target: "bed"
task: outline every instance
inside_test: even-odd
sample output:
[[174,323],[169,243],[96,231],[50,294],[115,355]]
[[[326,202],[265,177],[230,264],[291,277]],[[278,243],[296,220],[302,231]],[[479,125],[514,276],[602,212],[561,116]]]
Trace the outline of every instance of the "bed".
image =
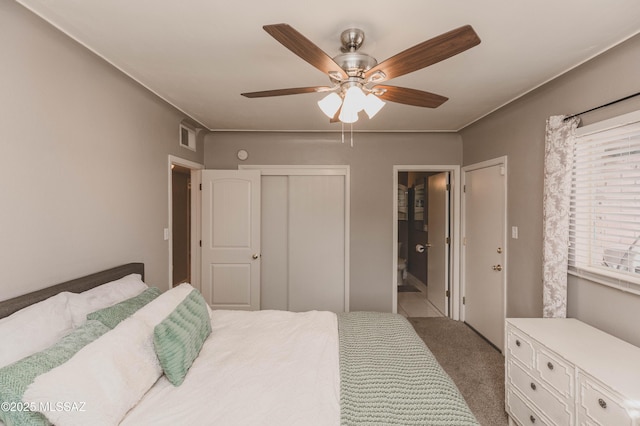
[[[12,354],[17,361],[4,365],[0,356],[0,419],[11,424],[179,425],[184,424],[249,425],[479,425],[461,395],[405,318],[398,315],[372,312],[335,313],[315,311],[298,313],[279,311],[211,311],[197,291],[186,283],[164,293],[140,283],[144,276],[144,264],[133,262],[0,303],[0,339],[7,321],[52,300],[61,299],[47,309],[48,316],[62,305],[71,313],[60,334],[46,332],[47,341],[37,343],[39,331],[56,322],[48,318],[46,325],[32,326],[26,346],[36,344],[25,357],[23,353]],[[12,416],[25,407],[35,409],[26,417]],[[21,376],[22,385],[13,384],[15,376]],[[12,393],[6,390],[11,383],[17,389]],[[40,316],[28,323],[39,324]],[[80,334],[79,342],[68,343]]]

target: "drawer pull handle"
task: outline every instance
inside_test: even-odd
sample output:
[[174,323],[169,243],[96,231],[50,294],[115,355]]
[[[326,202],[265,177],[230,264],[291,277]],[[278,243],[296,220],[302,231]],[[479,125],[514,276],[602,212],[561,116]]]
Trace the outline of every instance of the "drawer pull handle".
[[606,401],[604,401],[601,397],[600,399],[599,397],[598,402],[601,408],[605,409],[607,408],[607,404]]
[[530,385],[531,389],[535,391],[537,388],[535,384],[535,383],[532,382]]
[[529,418],[531,423],[535,423],[536,422],[536,418],[532,415],[531,414]]
[[549,370],[553,370],[554,369],[554,365],[550,362],[549,363],[548,361],[547,366]]
[[516,346],[520,347],[521,346],[521,342],[518,340],[516,340]]

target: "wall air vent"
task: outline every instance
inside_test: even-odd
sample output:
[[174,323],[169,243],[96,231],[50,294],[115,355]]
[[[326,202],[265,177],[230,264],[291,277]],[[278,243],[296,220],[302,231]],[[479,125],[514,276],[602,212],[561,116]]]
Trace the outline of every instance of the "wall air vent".
[[183,123],[184,124],[180,124],[180,128],[179,137],[180,146],[191,150],[196,152],[196,129]]

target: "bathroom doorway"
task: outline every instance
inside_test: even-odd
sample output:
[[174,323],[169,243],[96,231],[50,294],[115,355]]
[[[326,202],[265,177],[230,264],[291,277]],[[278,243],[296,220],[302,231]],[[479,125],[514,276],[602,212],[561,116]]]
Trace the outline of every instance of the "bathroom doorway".
[[200,222],[201,198],[200,193],[201,171],[204,167],[203,165],[171,155],[168,155],[168,226],[164,231],[164,239],[168,242],[169,272],[169,288],[187,282],[200,290]]
[[459,166],[394,166],[394,312],[410,317],[425,316],[445,316],[457,319],[459,310],[458,286],[459,214],[459,184]]
[[172,282],[172,286],[176,286],[183,283],[191,283],[191,259],[192,255],[191,248],[191,170],[185,167],[173,164],[171,169],[172,179],[172,233],[171,233],[173,261]]

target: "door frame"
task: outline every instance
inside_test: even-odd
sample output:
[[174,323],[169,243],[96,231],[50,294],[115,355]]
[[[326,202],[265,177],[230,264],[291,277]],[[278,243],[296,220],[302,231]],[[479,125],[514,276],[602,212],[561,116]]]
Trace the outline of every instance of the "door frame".
[[349,302],[350,294],[350,194],[350,165],[247,165],[243,164],[238,166],[238,170],[260,170],[262,176],[268,175],[275,176],[280,176],[305,175],[309,176],[316,175],[340,175],[345,177],[345,197],[344,201],[345,209],[345,239],[344,250],[345,256],[344,260],[345,264],[344,279],[345,286],[344,293],[344,304],[345,312],[349,312],[350,308]]
[[173,285],[173,231],[172,178],[172,165],[176,165],[190,169],[191,191],[191,227],[190,231],[191,237],[191,285],[200,291],[201,279],[201,274],[200,270],[201,260],[201,255],[199,242],[201,238],[201,195],[199,188],[201,181],[201,171],[205,165],[185,159],[169,154],[167,167],[168,173],[168,222],[167,233],[164,239],[168,241],[168,288],[171,289]]
[[[504,235],[503,247],[505,247],[504,254],[504,274],[502,274],[503,298],[503,317],[506,323],[507,303],[507,289],[508,259],[509,248],[508,247],[508,236],[507,232],[508,228],[508,168],[507,155],[465,166],[462,169],[462,184],[464,188],[465,182],[466,172],[499,165],[502,164],[504,168],[504,178],[503,182],[504,200],[504,222],[503,237]],[[465,271],[465,262],[466,250],[462,246],[460,268],[462,288],[462,294],[464,294],[466,289]],[[462,219],[461,224],[463,236],[465,233],[466,217],[465,197],[463,193],[461,202],[462,208]],[[460,320],[465,321],[465,312],[463,307]]]
[[414,171],[419,172],[449,172],[451,177],[450,181],[451,189],[450,207],[451,241],[451,254],[449,268],[451,287],[449,317],[455,320],[460,320],[460,308],[462,300],[462,293],[460,289],[460,218],[460,204],[461,194],[460,165],[393,165],[393,171],[392,204],[393,208],[392,258],[392,272],[391,276],[392,290],[392,300],[391,313],[397,313],[397,269],[398,249],[397,245],[398,235],[398,202],[397,197],[398,173]]

